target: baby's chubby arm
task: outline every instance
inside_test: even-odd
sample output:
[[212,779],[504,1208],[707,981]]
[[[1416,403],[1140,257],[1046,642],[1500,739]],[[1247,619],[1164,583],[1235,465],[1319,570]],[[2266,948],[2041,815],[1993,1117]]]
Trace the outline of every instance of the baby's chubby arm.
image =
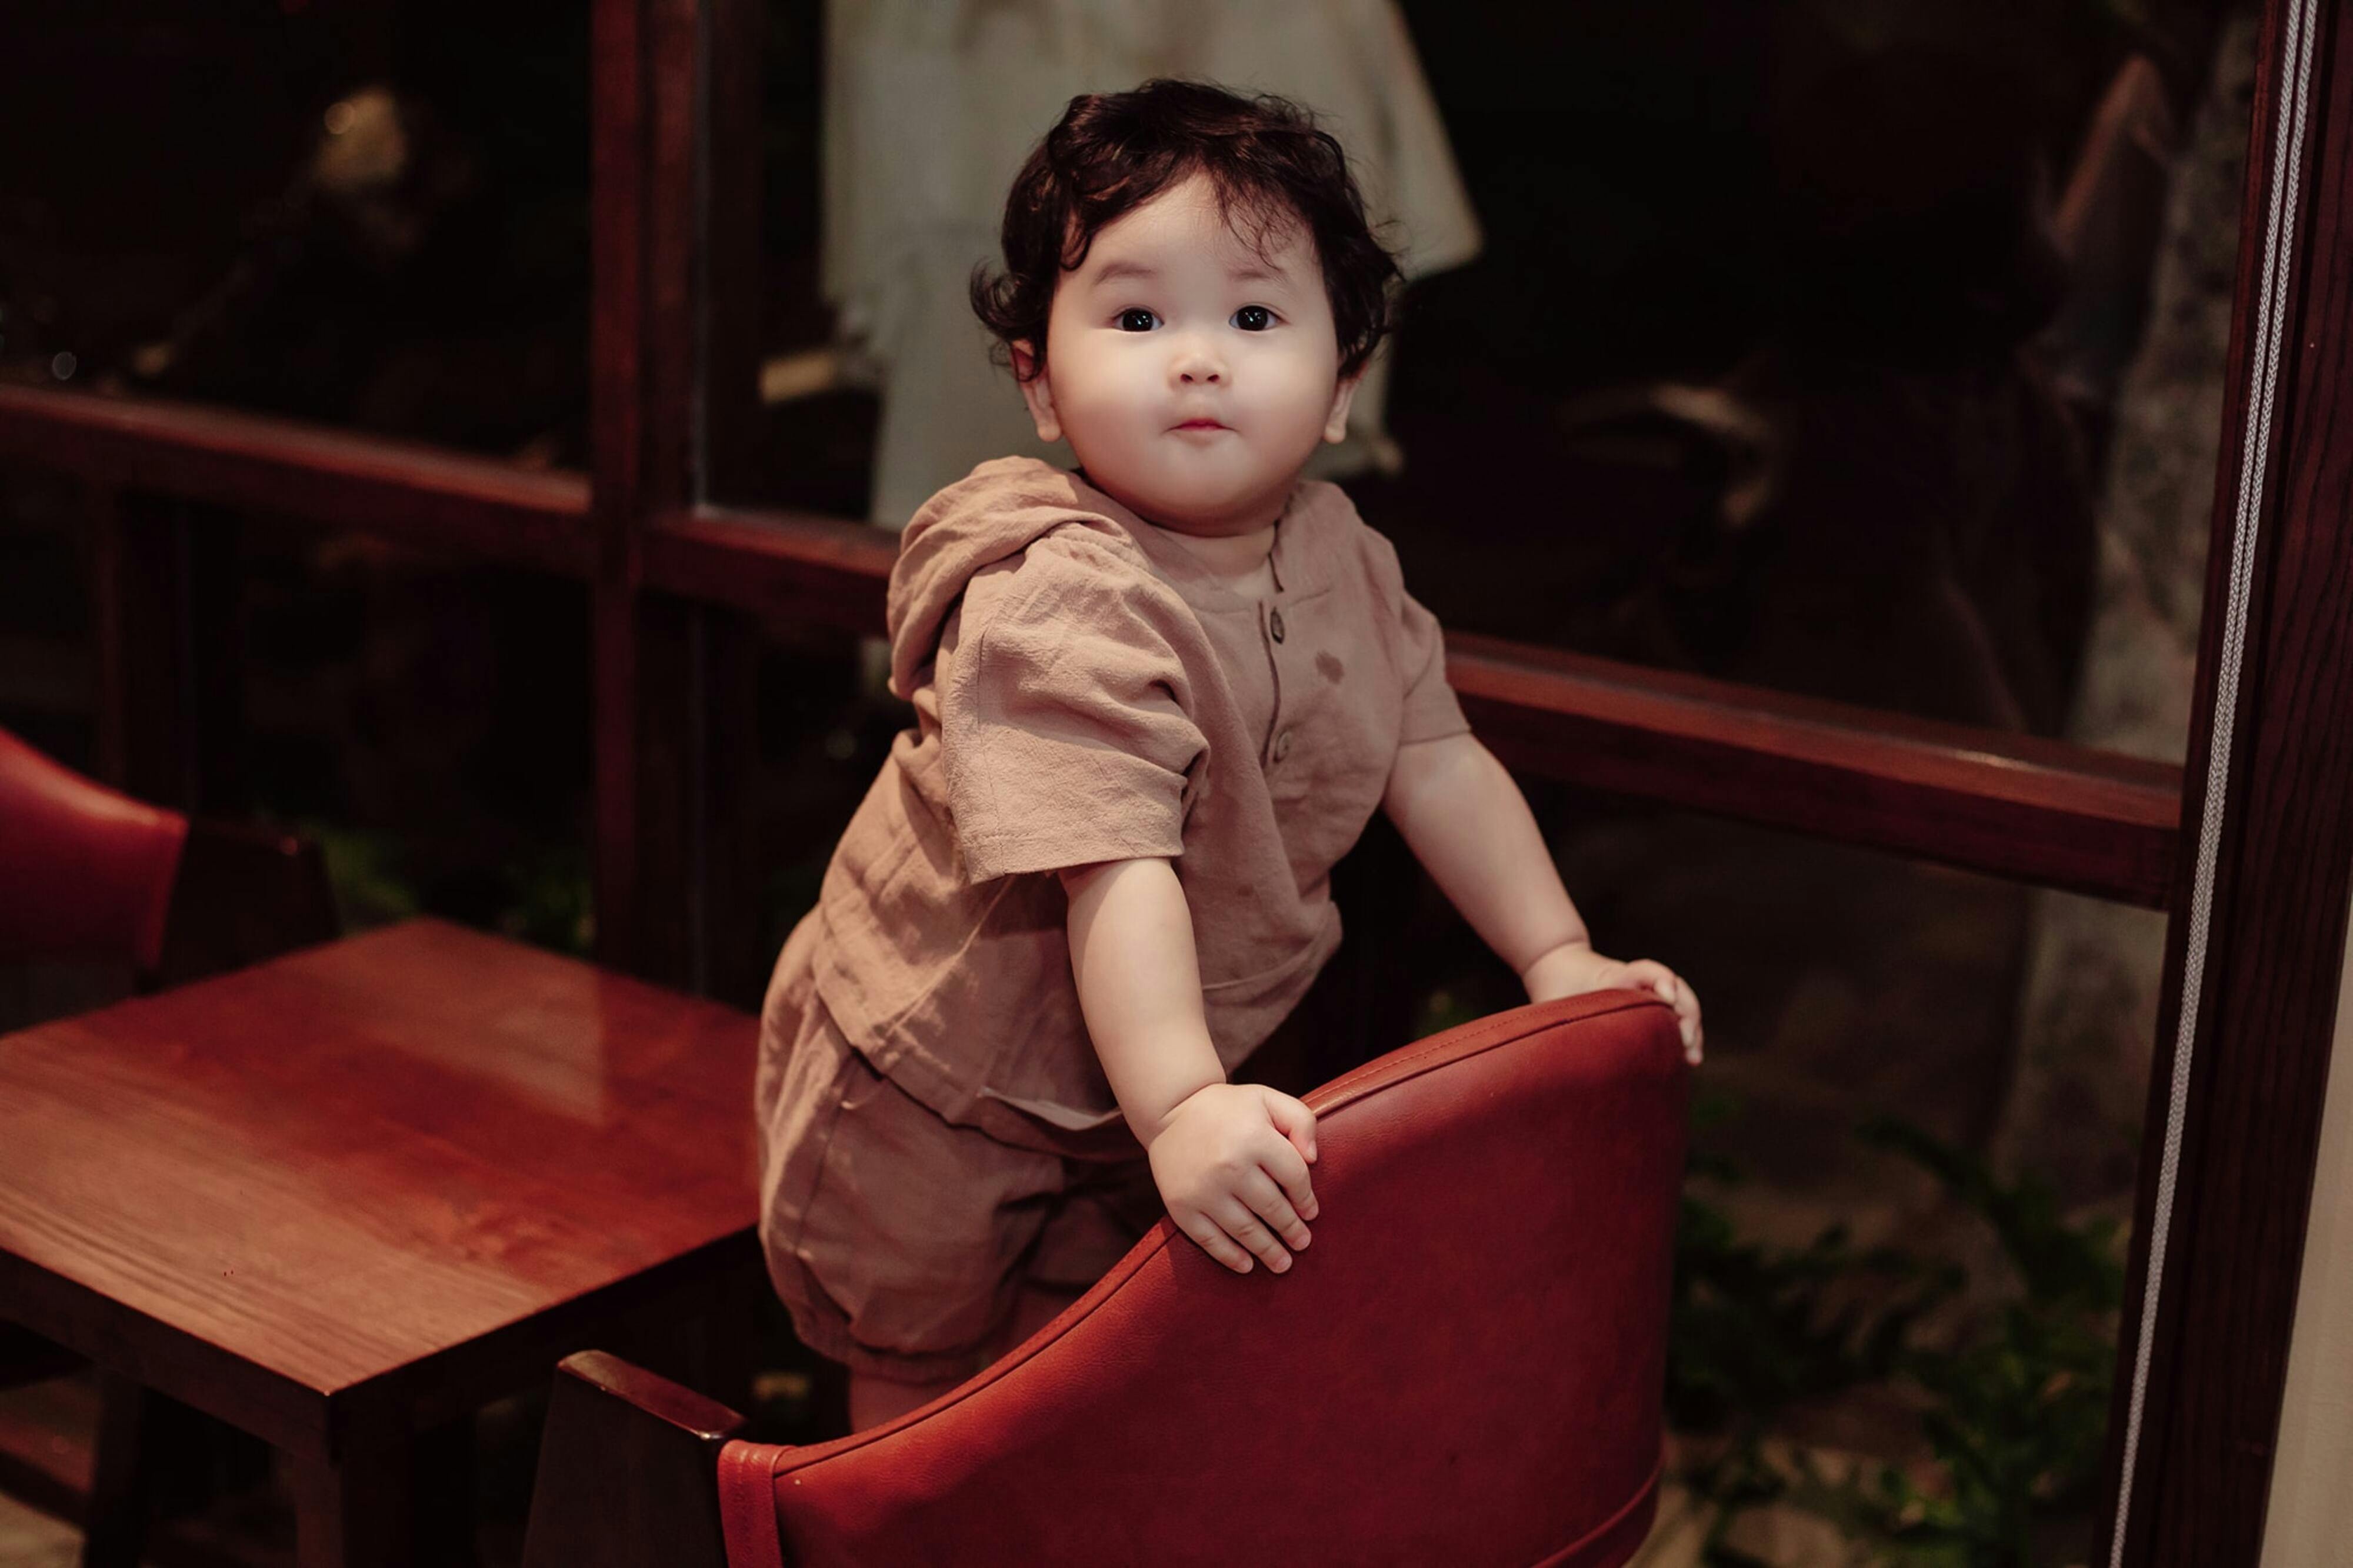
[[1618,986],[1651,990],[1675,1008],[1688,1060],[1698,1063],[1704,1044],[1699,1005],[1689,986],[1664,965],[1650,960],[1622,962],[1597,954],[1519,789],[1507,772],[1478,741],[1465,733],[1401,746],[1386,788],[1383,807],[1428,872],[1483,941],[1519,974],[1533,1002]]
[[1261,1086],[1229,1084],[1207,1029],[1189,909],[1174,867],[1164,858],[1096,863],[1060,873],[1069,898],[1068,933],[1073,970],[1086,1026],[1128,1124],[1147,1151],[1155,1184],[1176,1226],[1214,1258],[1237,1272],[1250,1272],[1253,1255],[1279,1274],[1311,1240],[1306,1222],[1318,1215],[1307,1167],[1315,1159],[1314,1116],[1301,1101]]

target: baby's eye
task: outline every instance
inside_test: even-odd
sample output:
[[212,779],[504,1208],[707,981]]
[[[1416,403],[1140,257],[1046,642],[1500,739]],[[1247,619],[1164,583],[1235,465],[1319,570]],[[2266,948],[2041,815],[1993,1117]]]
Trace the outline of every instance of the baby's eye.
[[1124,331],[1139,332],[1149,331],[1157,324],[1157,318],[1151,310],[1141,308],[1129,308],[1121,311],[1115,319],[1119,329]]
[[1240,330],[1255,332],[1268,330],[1274,322],[1274,316],[1269,308],[1258,305],[1248,305],[1237,310],[1232,319],[1232,324]]

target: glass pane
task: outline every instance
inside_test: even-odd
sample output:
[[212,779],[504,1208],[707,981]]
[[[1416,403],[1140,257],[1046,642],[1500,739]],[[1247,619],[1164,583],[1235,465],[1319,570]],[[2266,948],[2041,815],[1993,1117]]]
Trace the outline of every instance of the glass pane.
[[1947,720],[2052,734],[2173,760],[2183,752],[2236,246],[2252,21],[2220,33],[2181,7],[1888,5],[1812,0],[1751,7],[1682,4],[1562,7],[1505,56],[1409,4],[1489,245],[1471,266],[1430,279],[1409,303],[1398,352],[1395,421],[1409,463],[1364,499],[1406,554],[1409,574],[1454,625]]
[[21,65],[0,100],[0,142],[13,151],[0,170],[0,370],[13,382],[193,399],[432,441],[538,465],[581,462],[586,384],[587,125],[585,5],[461,6],[437,0],[337,5],[272,0],[192,7],[107,0],[10,5],[0,17],[0,53]]
[[[2170,760],[2183,753],[2233,270],[2253,26],[2186,5],[1886,5],[1865,0],[1679,0],[1554,6],[1482,28],[1423,0],[1293,7],[1271,32],[1248,6],[1211,7],[1193,26],[1082,25],[1071,12],[850,7],[822,27],[817,0],[773,0],[766,9],[763,298],[716,308],[758,324],[765,347],[756,460],[715,478],[722,500],[793,504],[897,525],[928,492],[987,457],[1041,447],[963,297],[974,264],[995,259],[999,204],[1014,166],[1074,90],[1187,72],[1292,92],[1332,120],[1409,245],[1401,327],[1343,446],[1320,459],[1401,550],[1411,586],[1452,627]],[[1341,22],[1396,47],[1310,47]]]
[[[280,823],[322,844],[344,928],[353,931],[421,912],[505,932],[564,952],[587,952],[589,690],[586,587],[575,582],[413,553],[368,536],[333,532],[152,497],[124,496],[116,503],[139,574],[170,579],[157,596],[129,599],[130,791],[203,817]],[[86,774],[107,773],[103,681],[91,581],[96,531],[83,487],[31,474],[0,483],[0,727]],[[185,703],[195,718],[191,741],[169,711]],[[197,630],[177,637],[164,622],[176,613]]]
[[253,521],[236,528],[239,630],[242,637],[240,806],[321,841],[347,931],[426,913],[586,957],[593,942],[589,838],[590,691],[586,589],[572,581],[416,554],[366,537]]

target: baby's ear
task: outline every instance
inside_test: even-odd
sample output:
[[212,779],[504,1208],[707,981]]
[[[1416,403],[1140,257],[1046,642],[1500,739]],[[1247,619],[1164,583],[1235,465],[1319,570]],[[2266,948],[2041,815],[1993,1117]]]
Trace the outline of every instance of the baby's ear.
[[1012,368],[1041,442],[1050,443],[1060,439],[1062,432],[1055,410],[1050,382],[1029,343],[1016,341],[1008,345]]
[[1324,431],[1324,439],[1329,443],[1339,443],[1346,438],[1348,416],[1356,392],[1364,374],[1362,368],[1339,379]]

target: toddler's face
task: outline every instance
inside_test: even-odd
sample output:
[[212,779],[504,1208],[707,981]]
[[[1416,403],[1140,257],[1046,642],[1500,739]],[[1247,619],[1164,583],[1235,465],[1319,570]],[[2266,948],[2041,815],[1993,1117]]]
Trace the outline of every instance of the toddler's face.
[[1342,439],[1356,379],[1342,382],[1334,321],[1310,235],[1294,222],[1261,255],[1226,226],[1208,181],[1196,175],[1099,230],[1082,266],[1062,277],[1050,313],[1045,371],[1022,385],[1042,440],[1066,439],[1095,485],[1152,521],[1196,534],[1240,534],[1272,523],[1318,441]]

